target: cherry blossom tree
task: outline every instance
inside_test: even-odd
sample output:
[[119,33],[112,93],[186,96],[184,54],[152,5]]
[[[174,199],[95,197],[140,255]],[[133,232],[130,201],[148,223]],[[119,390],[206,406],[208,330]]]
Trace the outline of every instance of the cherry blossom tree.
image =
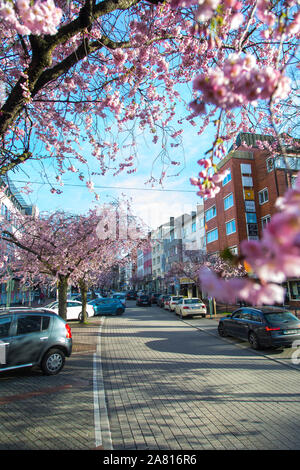
[[221,255],[211,254],[198,250],[191,250],[183,252],[185,260],[180,262],[173,262],[170,269],[165,275],[165,281],[168,283],[173,281],[175,277],[185,277],[191,279],[199,289],[205,291],[204,287],[205,283],[202,284],[202,279],[199,275],[199,271],[206,269],[213,272],[216,277],[218,276],[222,280],[234,278],[241,278],[246,276],[246,271],[243,264],[237,262],[229,250]]
[[[215,121],[217,130],[211,153],[222,152],[226,141],[233,138],[240,130],[253,129],[253,119],[276,134],[277,123],[284,123],[282,103],[293,104],[294,83],[290,80],[297,61],[296,50],[300,18],[296,0],[226,0],[222,2],[218,0],[101,0],[68,1],[60,0],[0,0],[1,66],[1,94],[0,135],[1,139],[0,174],[4,174],[30,159],[44,159],[49,156],[55,163],[58,178],[68,171],[75,172],[93,190],[92,175],[81,172],[81,166],[91,164],[79,147],[82,142],[88,143],[98,165],[97,173],[102,174],[112,167],[115,175],[121,171],[134,172],[136,163],[136,133],[146,129],[152,134],[154,143],[161,143],[163,156],[167,158],[168,147],[166,137],[170,137],[169,149],[174,154],[186,121],[195,127],[200,118],[199,135],[210,121]],[[193,79],[193,92],[183,97],[181,86],[190,84]],[[176,110],[180,104],[187,105],[188,113],[178,118]],[[124,150],[118,132],[122,133],[122,140],[130,151],[124,153],[118,163],[116,155]],[[268,103],[262,118],[254,109],[261,103]],[[178,164],[170,155],[169,164]],[[177,129],[173,125],[176,115]]]
[[[103,209],[100,213],[95,208],[84,215],[72,215],[61,212],[57,212],[40,217],[26,216],[20,215],[17,220],[18,231],[14,230],[3,220],[1,224],[2,241],[15,249],[8,264],[4,259],[1,266],[5,265],[25,282],[48,281],[50,277],[57,284],[58,292],[59,314],[66,319],[66,306],[68,285],[72,284],[77,285],[81,288],[84,302],[82,313],[86,313],[86,293],[87,281],[91,281],[92,275],[95,276],[95,271],[107,270],[120,261],[123,254],[134,246],[143,243],[142,231],[139,238],[135,237],[135,232],[126,232],[126,237],[120,237],[117,232],[113,237],[113,229],[107,225],[108,220],[112,222],[116,209],[112,206]],[[118,209],[116,220],[120,221],[122,214]],[[1,252],[4,256],[6,250],[2,249]]]
[[[52,159],[59,182],[67,171],[77,173],[80,180],[84,180],[89,190],[94,191],[93,176],[88,168],[93,165],[80,146],[88,145],[98,167],[93,173],[103,175],[111,168],[115,176],[121,172],[134,173],[137,162],[137,134],[144,131],[153,136],[153,144],[161,145],[159,155],[163,161],[176,165],[175,150],[180,143],[184,126],[191,125],[201,135],[212,122],[215,129],[211,147],[199,160],[201,167],[198,177],[191,177],[191,183],[197,187],[199,196],[213,198],[224,175],[218,173],[216,163],[225,156],[227,145],[240,132],[260,131],[274,137],[274,143],[269,149],[272,155],[285,155],[284,140],[296,130],[295,123],[299,117],[296,100],[300,11],[296,0],[170,0],[163,2],[156,0],[90,0],[66,2],[62,0],[0,0],[1,67],[0,174],[22,168],[25,161]],[[243,252],[251,267],[262,273],[261,265],[270,266],[269,255],[283,274],[276,279],[283,279],[291,270],[291,263],[281,266],[279,252],[274,247],[274,236],[262,240],[262,249],[245,242]],[[269,284],[269,299],[282,297],[277,288]],[[295,214],[294,196],[287,195],[285,205]],[[298,239],[295,235],[289,248],[298,256]],[[284,233],[288,233],[292,222],[284,218]],[[181,90],[192,83],[192,89],[187,95]],[[187,110],[178,117],[177,110],[185,105]],[[262,282],[274,282],[266,280],[263,273]],[[166,175],[163,168],[161,179]],[[51,192],[59,191],[52,186]]]

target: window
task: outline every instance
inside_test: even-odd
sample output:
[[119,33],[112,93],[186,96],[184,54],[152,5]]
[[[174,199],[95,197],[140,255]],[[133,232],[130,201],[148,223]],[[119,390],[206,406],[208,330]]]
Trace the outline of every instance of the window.
[[246,222],[249,223],[257,223],[257,218],[256,213],[246,213]]
[[214,206],[212,207],[205,212],[205,217],[206,221],[208,221],[214,217],[216,216],[216,206]]
[[231,182],[231,169],[228,170],[229,172],[224,179],[223,178],[222,185],[225,186],[230,180]]
[[300,299],[300,281],[291,281],[289,282],[289,286],[290,296],[291,300],[295,300]]
[[294,188],[295,188],[296,185],[297,175],[291,175],[291,187]]
[[233,194],[232,193],[225,198],[224,199],[224,210],[226,210],[233,206],[234,204],[233,198]]
[[283,157],[276,157],[275,160],[275,168],[282,169],[300,170],[300,160],[299,156],[289,156],[285,157],[281,156]]
[[226,223],[226,234],[229,235],[235,232],[236,232],[236,228],[235,219],[232,220]]
[[192,233],[196,232],[196,222],[193,222],[192,225]]
[[33,332],[37,332],[41,331],[41,316],[33,315],[27,315],[29,316],[20,317],[18,318],[17,327],[17,335],[28,334]]
[[271,216],[269,215],[267,215],[263,217],[262,216],[261,221],[262,229],[264,229],[270,221],[271,220]]
[[207,233],[207,243],[208,243],[218,240],[218,230],[217,228]]
[[269,172],[273,171],[274,167],[274,162],[273,157],[271,157],[266,160],[267,171]]
[[230,252],[234,255],[238,255],[238,247],[236,246],[231,246],[233,247],[229,247]]
[[261,205],[267,202],[268,202],[269,198],[268,200],[268,189],[266,188],[262,189],[264,190],[259,191],[258,196],[259,200],[259,204]]
[[251,321],[253,321],[257,322],[262,323],[262,318],[260,314],[258,312],[250,311],[250,317]]
[[233,314],[232,318],[236,319],[241,318],[242,318],[243,314],[243,310],[241,310],[237,311],[237,312]]
[[0,338],[3,338],[9,335],[9,333],[11,322],[11,317],[3,317],[5,318],[0,318]]
[[241,169],[241,172],[242,174],[251,175],[252,171],[251,166],[251,164],[242,164],[240,165]]
[[80,304],[75,302],[67,302],[67,307],[80,307]]
[[44,331],[48,329],[50,322],[50,317],[46,316],[43,316],[42,319],[42,331]]

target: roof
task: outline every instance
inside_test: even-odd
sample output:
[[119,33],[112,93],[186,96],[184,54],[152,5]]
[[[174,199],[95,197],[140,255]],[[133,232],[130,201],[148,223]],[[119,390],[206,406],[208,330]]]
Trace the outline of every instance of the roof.
[[288,311],[288,309],[284,307],[276,306],[260,306],[262,307],[256,306],[247,306],[239,308],[248,308],[250,309],[259,311],[263,313],[277,313],[284,311]]
[[35,314],[40,313],[54,314],[52,315],[58,316],[57,315],[54,311],[47,308],[43,308],[43,307],[36,308],[32,307],[33,308],[27,307],[1,307],[0,310],[0,315],[10,314],[13,313],[26,314],[30,313]]

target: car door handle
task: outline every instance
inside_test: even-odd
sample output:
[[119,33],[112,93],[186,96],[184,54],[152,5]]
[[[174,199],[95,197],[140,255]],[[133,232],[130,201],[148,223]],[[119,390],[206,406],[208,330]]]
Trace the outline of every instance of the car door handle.
[[40,340],[43,341],[48,339],[48,337],[41,337]]

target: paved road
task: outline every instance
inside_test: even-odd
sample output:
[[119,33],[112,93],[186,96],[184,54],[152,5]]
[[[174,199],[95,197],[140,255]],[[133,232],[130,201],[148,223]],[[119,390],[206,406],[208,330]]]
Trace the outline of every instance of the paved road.
[[[299,397],[300,371],[224,339],[213,334],[217,326],[210,320],[200,320],[181,321],[173,314],[155,307],[145,309],[133,307],[121,318],[108,318],[104,324],[102,338],[102,365],[113,449],[189,450],[214,449],[300,449],[300,401]],[[192,325],[201,324],[201,331]]]
[[0,449],[81,449],[130,450],[275,449],[300,449],[300,401],[299,396],[300,370],[289,366],[286,357],[281,353],[268,357],[263,353],[255,353],[245,343],[219,338],[216,333],[216,323],[209,319],[181,320],[173,314],[155,307],[147,308],[136,307],[133,301],[122,317],[108,317],[103,321],[93,321],[94,327],[81,334],[80,342],[89,346],[67,360],[64,370],[57,377],[45,377],[38,371],[31,370],[12,372],[0,375]]

